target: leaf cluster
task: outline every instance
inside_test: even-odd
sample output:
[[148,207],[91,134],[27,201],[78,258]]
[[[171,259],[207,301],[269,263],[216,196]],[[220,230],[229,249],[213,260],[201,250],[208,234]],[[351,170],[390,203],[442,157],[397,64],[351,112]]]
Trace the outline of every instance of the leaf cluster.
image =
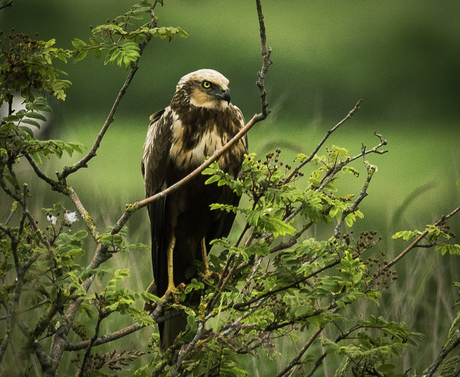
[[0,42],[1,46],[0,59],[1,64],[0,69],[0,86],[2,90],[0,94],[0,106],[5,102],[11,103],[14,92],[19,92],[24,99],[31,103],[35,98],[34,89],[42,96],[48,95],[55,96],[61,100],[65,100],[66,95],[65,91],[72,83],[67,80],[59,79],[59,76],[67,74],[63,71],[54,67],[52,62],[56,59],[66,62],[71,55],[71,51],[59,48],[53,47],[56,41],[52,39],[48,41],[43,41],[31,38],[27,35],[22,33],[15,34],[13,29],[11,34],[7,35],[2,31],[0,31]]
[[[386,267],[388,261],[382,260],[385,254],[380,251],[376,257],[363,258],[380,240],[374,231],[361,233],[356,240],[352,232],[322,241],[305,236],[313,224],[326,226],[342,216],[354,215],[351,222],[363,215],[357,209],[349,210],[354,196],[350,194],[337,196],[335,182],[339,174],[352,173],[358,177],[356,169],[346,166],[351,160],[346,149],[335,147],[324,155],[309,159],[313,169],[305,189],[298,186],[305,174],[280,161],[281,150],[269,154],[259,161],[254,153],[246,157],[240,178],[234,179],[219,168],[216,162],[202,173],[210,176],[206,184],[227,185],[237,193],[247,195],[250,204],[247,208],[215,204],[211,208],[245,215],[246,225],[236,243],[224,238],[213,242],[223,250],[216,255],[211,255],[210,269],[220,273],[218,281],[206,280],[200,305],[193,307],[193,301],[188,301],[188,329],[181,341],[189,342],[199,335],[199,341],[183,362],[180,370],[213,375],[239,375],[237,364],[224,371],[233,354],[249,354],[257,358],[257,351],[264,348],[269,355],[277,338],[288,337],[297,340],[324,328],[341,329],[338,337],[324,341],[335,353],[365,365],[384,365],[389,357],[420,337],[401,324],[393,323],[383,325],[372,316],[367,322],[349,320],[345,309],[363,299],[378,304],[381,290],[388,288],[396,278],[396,272]],[[369,353],[357,352],[356,333],[363,329],[368,332]],[[171,369],[165,367],[155,375],[162,375]],[[300,156],[294,162],[304,161],[309,156]],[[171,351],[178,350],[182,343],[178,341]],[[169,365],[172,370],[176,359],[172,358]],[[402,336],[388,336],[392,331]],[[198,366],[195,360],[204,360]],[[200,334],[201,325],[206,329]],[[305,356],[305,362],[313,359]]]
[[[101,56],[102,52],[106,52],[106,56],[104,60],[104,64],[112,64],[117,63],[118,67],[124,65],[127,69],[134,65],[140,57],[140,46],[153,37],[158,37],[164,39],[172,40],[175,35],[186,38],[189,35],[180,27],[156,27],[157,19],[155,16],[152,23],[150,17],[157,2],[152,4],[146,1],[143,1],[133,6],[129,12],[112,20],[108,19],[106,24],[100,25],[92,29],[93,36],[89,39],[89,44],[82,40],[77,38],[72,39],[72,43],[75,48],[73,54],[75,61],[84,60],[89,50],[98,60]],[[149,21],[142,24],[145,14],[149,15]]]

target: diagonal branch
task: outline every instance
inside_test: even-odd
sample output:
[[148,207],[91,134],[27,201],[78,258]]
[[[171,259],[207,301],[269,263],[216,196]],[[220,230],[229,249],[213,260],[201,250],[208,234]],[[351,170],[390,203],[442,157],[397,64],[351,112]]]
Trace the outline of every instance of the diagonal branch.
[[284,182],[288,182],[295,174],[297,172],[304,166],[310,162],[315,156],[318,151],[326,141],[331,135],[335,131],[355,114],[360,107],[362,100],[359,100],[351,111],[347,114],[348,115],[344,118],[332,128],[328,130],[323,138],[309,157],[295,168],[284,180]]
[[288,375],[292,368],[293,368],[297,365],[301,364],[301,359],[304,354],[313,343],[314,341],[320,334],[324,328],[325,327],[319,327],[313,334],[307,342],[302,348],[293,360],[280,372],[276,375],[276,377],[280,377]]
[[[394,265],[408,253],[413,249],[420,246],[417,244],[427,235],[430,229],[431,228],[428,228],[418,237],[402,252],[399,255],[386,265],[387,270],[388,269],[390,268]],[[436,227],[443,223],[446,220],[453,216],[460,211],[460,206],[459,206],[447,215],[443,216],[432,225]]]
[[7,0],[3,2],[0,5],[0,10],[1,10],[9,6],[12,6],[13,4],[13,0]]
[[[146,327],[147,325],[135,323],[134,324],[119,330],[113,333],[101,336],[94,340],[92,346],[95,346],[111,342],[118,339],[122,338]],[[164,316],[160,317],[164,306],[170,301],[171,295],[170,292],[165,298],[157,302],[154,310],[148,316],[156,322],[156,323],[160,323],[169,318],[170,317]],[[91,340],[84,340],[84,341],[69,343],[71,342],[66,343],[65,348],[66,351],[76,351],[81,350],[87,348],[90,344]]]
[[[153,37],[151,34],[147,34],[145,41],[140,45],[139,56],[136,61],[132,65],[131,69],[122,87],[119,92],[109,113],[91,149],[81,160],[69,167],[64,165],[62,172],[58,173],[57,174],[59,180],[64,180],[71,174],[82,168],[87,167],[87,163],[93,158],[94,158],[103,138],[109,127],[114,122],[114,116],[120,103],[127,91],[139,67],[139,61],[147,45]],[[157,2],[155,2],[152,7],[150,14],[152,19],[149,28],[151,29],[157,27],[157,19],[154,13],[154,9]]]

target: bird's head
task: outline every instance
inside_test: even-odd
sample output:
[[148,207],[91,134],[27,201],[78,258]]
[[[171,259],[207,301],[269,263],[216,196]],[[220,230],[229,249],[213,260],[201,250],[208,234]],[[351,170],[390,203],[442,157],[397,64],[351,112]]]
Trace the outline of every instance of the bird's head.
[[188,74],[181,78],[176,87],[176,93],[184,90],[192,106],[201,107],[210,109],[221,110],[225,110],[228,106],[231,100],[230,91],[228,87],[229,80],[217,71],[210,69],[202,69]]

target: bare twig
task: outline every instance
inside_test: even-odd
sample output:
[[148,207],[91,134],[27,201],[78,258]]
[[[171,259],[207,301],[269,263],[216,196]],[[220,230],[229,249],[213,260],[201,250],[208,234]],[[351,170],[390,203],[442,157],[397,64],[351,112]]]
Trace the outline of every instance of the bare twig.
[[9,6],[12,6],[13,4],[13,0],[7,0],[0,4],[0,10],[1,10]]
[[309,157],[295,168],[284,180],[284,182],[288,182],[294,175],[297,172],[304,166],[312,160],[318,151],[334,131],[335,131],[343,124],[353,116],[360,107],[362,100],[359,100],[351,111],[349,112],[345,118],[344,118],[332,128],[328,130],[323,138]]
[[323,329],[323,327],[319,327],[313,334],[307,342],[302,348],[296,356],[281,372],[276,375],[276,377],[279,377],[286,376],[289,371],[297,365],[301,364],[301,359],[304,354],[313,343],[315,339],[319,336]]
[[261,44],[261,52],[263,59],[263,63],[261,71],[258,74],[258,80],[256,83],[259,89],[261,98],[262,112],[264,119],[269,115],[268,104],[266,101],[266,92],[264,80],[269,68],[272,63],[270,59],[271,51],[270,47],[267,51],[266,37],[264,17],[260,0],[256,0],[257,11],[259,23],[259,27]]
[[55,181],[44,173],[41,170],[37,164],[30,155],[30,154],[26,153],[25,156],[37,176],[45,182],[50,185],[53,190],[60,192],[66,193],[67,186],[63,185],[59,185],[59,183]]
[[72,187],[69,187],[69,195],[68,195],[73,202],[80,215],[85,223],[86,226],[91,233],[94,239],[97,243],[97,238],[99,234],[99,233],[91,217],[83,205],[78,196]]

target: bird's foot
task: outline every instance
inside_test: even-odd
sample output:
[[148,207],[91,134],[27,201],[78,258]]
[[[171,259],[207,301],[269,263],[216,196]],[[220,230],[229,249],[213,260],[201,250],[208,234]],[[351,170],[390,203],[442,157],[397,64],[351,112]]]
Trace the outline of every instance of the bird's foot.
[[212,272],[208,270],[203,272],[202,277],[203,280],[210,279],[214,281],[214,282],[218,282],[219,281],[221,276],[220,274],[216,272]]
[[167,298],[170,293],[174,301],[174,303],[179,304],[180,302],[179,296],[175,293],[176,289],[177,289],[182,292],[184,292],[185,288],[185,284],[183,282],[176,287],[174,286],[168,286],[168,287],[165,293],[161,299],[163,300]]

